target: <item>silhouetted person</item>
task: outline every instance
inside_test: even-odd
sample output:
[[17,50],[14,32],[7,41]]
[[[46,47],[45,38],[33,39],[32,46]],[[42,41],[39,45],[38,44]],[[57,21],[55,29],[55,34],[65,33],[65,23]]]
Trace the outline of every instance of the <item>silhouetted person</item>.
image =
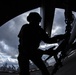
[[39,26],[39,24],[41,21],[41,17],[38,13],[34,12],[31,12],[27,18],[27,19],[29,23],[30,24],[27,24],[23,25],[18,36],[19,38],[19,43],[20,41],[19,48],[19,54],[18,59],[20,70],[20,75],[29,75],[29,59],[33,61],[36,66],[41,70],[42,74],[43,75],[50,75],[44,63],[41,58],[41,56],[44,52],[39,50],[38,48],[41,41],[43,41],[47,43],[56,43],[57,42],[57,38],[61,38],[60,37],[62,38],[62,36],[52,37],[54,38],[49,38],[45,31]]

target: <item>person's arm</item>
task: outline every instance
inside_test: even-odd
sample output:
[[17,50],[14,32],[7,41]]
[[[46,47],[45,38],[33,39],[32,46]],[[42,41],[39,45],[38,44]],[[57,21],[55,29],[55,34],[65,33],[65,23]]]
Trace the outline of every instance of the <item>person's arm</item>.
[[65,39],[65,34],[58,34],[60,35],[56,35],[50,39],[53,39],[54,41],[54,39],[58,42],[62,40],[63,39]]
[[49,38],[48,34],[45,34],[47,33],[43,30],[41,30],[41,36],[44,42],[49,43],[56,43],[60,40],[64,39],[64,34],[53,36],[55,37]]

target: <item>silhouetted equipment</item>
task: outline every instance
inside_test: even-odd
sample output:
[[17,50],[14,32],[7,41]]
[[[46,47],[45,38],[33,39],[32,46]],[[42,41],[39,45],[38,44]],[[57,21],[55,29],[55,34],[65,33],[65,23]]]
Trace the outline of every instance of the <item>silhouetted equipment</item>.
[[[59,65],[60,67],[63,66],[62,63],[61,63],[62,61],[61,60],[64,59],[67,56],[67,53],[69,51],[72,46],[71,46],[75,38],[75,36],[73,35],[73,39],[71,39],[72,38],[72,36],[70,35],[75,34],[75,29],[76,29],[76,27],[75,27],[75,29],[72,29],[72,24],[75,18],[74,18],[74,15],[72,14],[72,10],[70,10],[69,5],[66,5],[66,8],[64,14],[65,15],[66,30],[65,31],[66,36],[60,45],[59,45],[59,47],[56,49],[57,51],[61,51],[61,54],[56,63],[56,62],[54,70],[52,71],[52,75],[54,75],[54,73],[56,73],[57,70],[58,70]],[[74,31],[72,34],[72,30]],[[76,25],[75,25],[76,26]]]

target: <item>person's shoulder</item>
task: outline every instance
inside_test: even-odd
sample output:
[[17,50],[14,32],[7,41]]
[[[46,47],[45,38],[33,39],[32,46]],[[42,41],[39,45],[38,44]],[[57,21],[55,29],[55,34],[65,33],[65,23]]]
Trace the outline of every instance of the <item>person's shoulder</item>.
[[29,24],[25,24],[21,27],[24,29],[24,28],[28,28]]
[[29,24],[25,24],[21,27],[28,27]]

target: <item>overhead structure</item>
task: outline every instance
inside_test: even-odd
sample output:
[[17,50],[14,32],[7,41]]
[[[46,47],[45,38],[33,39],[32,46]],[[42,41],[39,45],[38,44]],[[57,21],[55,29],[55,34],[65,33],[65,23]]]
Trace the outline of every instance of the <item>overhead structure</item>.
[[[44,17],[43,20],[43,26],[44,24],[43,28],[44,26],[45,31],[47,31],[50,36],[51,32],[52,26],[54,16],[55,8],[60,8],[65,9],[66,8],[65,4],[67,0],[5,0],[7,1],[4,0],[0,0],[0,26],[1,26],[8,21],[21,14],[30,10],[34,9],[35,8],[42,7],[43,17]],[[76,11],[76,7],[75,4],[76,6],[75,0],[69,0],[67,4],[71,7],[69,7],[72,11]]]

